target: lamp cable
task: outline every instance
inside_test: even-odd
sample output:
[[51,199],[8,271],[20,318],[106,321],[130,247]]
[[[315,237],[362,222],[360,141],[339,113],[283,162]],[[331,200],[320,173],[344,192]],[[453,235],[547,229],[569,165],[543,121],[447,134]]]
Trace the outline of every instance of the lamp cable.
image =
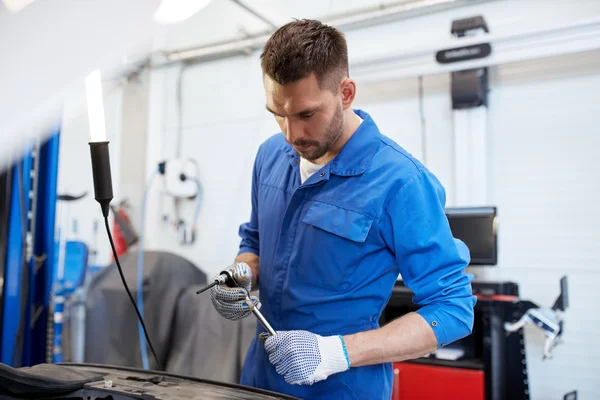
[[[154,348],[148,334],[147,329],[144,322],[139,310],[126,282],[119,259],[116,250],[110,229],[108,218],[107,216],[104,217],[105,225],[106,229],[111,246],[112,250],[119,273],[123,284],[126,291],[133,305],[138,317],[140,323],[143,329],[146,339],[146,340],[155,359],[159,369],[163,371],[163,369],[154,349]],[[142,288],[137,289],[142,291]]]

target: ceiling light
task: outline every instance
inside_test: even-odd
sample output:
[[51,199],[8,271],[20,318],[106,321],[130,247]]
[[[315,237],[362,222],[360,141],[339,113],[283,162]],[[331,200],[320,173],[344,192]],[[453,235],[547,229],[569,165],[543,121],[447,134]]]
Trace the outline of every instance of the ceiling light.
[[32,3],[35,0],[2,0],[2,2],[7,9],[12,13],[16,13]]

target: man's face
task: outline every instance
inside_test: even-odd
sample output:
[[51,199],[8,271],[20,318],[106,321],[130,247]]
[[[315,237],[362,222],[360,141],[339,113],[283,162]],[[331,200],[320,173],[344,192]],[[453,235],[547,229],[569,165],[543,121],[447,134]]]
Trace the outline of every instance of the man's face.
[[267,108],[274,116],[288,143],[290,143],[300,156],[310,161],[317,161],[325,155],[340,137],[343,133],[344,117],[341,97],[330,90],[320,88],[316,78],[313,74],[295,83],[284,85],[280,85],[265,74],[264,84],[267,100]]

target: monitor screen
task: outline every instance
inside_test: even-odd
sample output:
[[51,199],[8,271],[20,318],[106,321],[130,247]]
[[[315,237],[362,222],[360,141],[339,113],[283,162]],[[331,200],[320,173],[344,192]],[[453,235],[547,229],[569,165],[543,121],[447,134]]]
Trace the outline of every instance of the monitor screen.
[[471,257],[471,261],[470,265],[497,265],[497,220],[495,207],[475,207],[473,208],[447,208],[446,213],[453,236],[466,244],[470,251]]

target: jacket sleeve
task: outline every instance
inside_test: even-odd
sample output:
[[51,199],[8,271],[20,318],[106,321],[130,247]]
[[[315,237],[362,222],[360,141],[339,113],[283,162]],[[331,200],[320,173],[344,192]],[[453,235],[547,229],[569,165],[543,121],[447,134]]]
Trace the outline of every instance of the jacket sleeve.
[[259,165],[260,153],[260,148],[254,163],[252,174],[251,197],[251,211],[250,220],[240,225],[239,230],[239,235],[241,238],[238,254],[245,253],[252,253],[260,257],[259,250],[259,237],[258,214],[259,205],[258,202],[258,183],[260,167]]
[[472,333],[476,298],[472,293],[471,282],[474,276],[464,271],[470,260],[469,250],[463,242],[453,237],[444,211],[445,203],[445,192],[440,182],[428,171],[422,170],[402,186],[389,202],[387,212],[390,222],[390,231],[386,236],[393,251],[404,283],[414,294],[413,301],[421,306],[417,312],[425,319],[436,335],[439,347],[447,345]]

